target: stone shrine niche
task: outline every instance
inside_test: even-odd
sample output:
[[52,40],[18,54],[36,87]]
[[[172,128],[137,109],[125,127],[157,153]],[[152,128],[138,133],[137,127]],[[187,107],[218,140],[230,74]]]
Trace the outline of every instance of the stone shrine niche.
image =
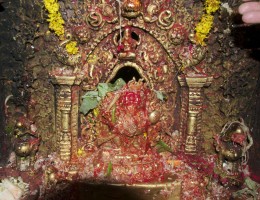
[[[115,179],[120,182],[124,181],[128,182],[157,181],[162,179],[161,175],[152,173],[163,169],[163,165],[158,152],[158,146],[172,152],[181,152],[194,155],[201,152],[201,119],[203,103],[202,93],[204,86],[209,86],[212,79],[203,69],[203,61],[206,52],[205,48],[193,43],[193,33],[194,27],[190,15],[179,1],[169,1],[165,2],[128,0],[122,2],[106,0],[101,2],[89,1],[83,3],[79,1],[75,4],[77,11],[66,23],[66,39],[62,41],[55,51],[57,59],[62,64],[56,67],[50,72],[54,85],[59,86],[56,92],[56,134],[58,138],[59,155],[61,159],[75,164],[76,168],[80,166],[79,161],[83,153],[88,162],[92,158],[91,165],[98,166],[93,168],[94,177],[101,177],[104,170],[113,159],[113,167],[121,170],[120,162],[125,168],[127,164],[132,167],[140,164],[140,158],[146,161],[148,169],[141,179],[138,174],[138,168],[134,170],[131,181],[125,176]],[[64,50],[64,46],[72,41],[76,42],[78,50],[74,53],[70,54]],[[81,108],[88,107],[87,111]],[[62,13],[66,14],[65,8]]]

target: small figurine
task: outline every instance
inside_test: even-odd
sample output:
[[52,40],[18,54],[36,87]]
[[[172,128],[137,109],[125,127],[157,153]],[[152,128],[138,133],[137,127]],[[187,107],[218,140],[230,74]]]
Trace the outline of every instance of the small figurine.
[[[121,37],[118,45],[119,59],[124,60],[132,60],[136,58],[136,49],[137,47],[140,43],[140,39],[138,35],[136,34],[138,38],[139,39],[136,39],[132,37],[132,33],[133,33],[130,27],[126,27],[124,30],[124,34],[122,39],[121,41]],[[115,43],[117,43],[116,41]]]
[[243,182],[242,175],[242,167],[246,165],[247,161],[248,151],[253,144],[253,140],[250,134],[247,126],[245,125],[242,119],[240,121],[236,121],[226,124],[223,128],[220,134],[215,136],[215,142],[216,150],[218,154],[217,167],[216,165],[215,171],[220,177],[220,181],[225,185],[239,185]]
[[16,155],[16,159],[17,167],[20,171],[26,171],[29,167],[33,165],[38,148],[40,144],[40,138],[34,134],[34,132],[30,129],[32,129],[29,120],[24,117],[22,117],[16,124],[14,132],[16,138],[14,140],[14,151]]

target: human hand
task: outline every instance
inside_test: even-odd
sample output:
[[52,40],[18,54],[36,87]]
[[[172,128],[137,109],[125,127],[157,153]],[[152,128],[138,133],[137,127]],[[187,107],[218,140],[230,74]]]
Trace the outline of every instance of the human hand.
[[242,20],[246,23],[251,24],[256,23],[260,23],[260,2],[245,2],[239,6],[239,12],[242,16]]

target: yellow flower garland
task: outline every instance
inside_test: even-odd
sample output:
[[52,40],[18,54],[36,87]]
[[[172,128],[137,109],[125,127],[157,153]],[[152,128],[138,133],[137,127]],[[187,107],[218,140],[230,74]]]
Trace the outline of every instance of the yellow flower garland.
[[219,9],[220,5],[220,1],[218,0],[206,0],[205,3],[205,9],[207,14],[210,14],[215,12]]
[[214,18],[213,15],[213,13],[217,11],[219,9],[220,5],[220,0],[206,0],[205,3],[205,9],[206,13],[202,15],[201,21],[199,22],[195,28],[196,32],[196,40],[197,44],[204,46],[206,45],[204,41],[208,36],[209,33],[212,27]]
[[64,21],[62,17],[60,12],[59,11],[59,5],[57,1],[58,0],[44,0],[44,5],[49,14],[48,15],[49,28],[55,32],[58,36],[63,36],[64,34],[64,26],[63,26],[65,22]]
[[[47,21],[49,22],[49,29],[53,30],[57,36],[64,36],[65,31],[64,26],[65,23],[59,11],[59,5],[58,0],[44,0],[44,5],[49,14],[48,13],[48,17]],[[76,41],[70,41],[70,42],[66,44],[66,49],[69,55],[70,54],[77,54],[79,49],[78,49]]]

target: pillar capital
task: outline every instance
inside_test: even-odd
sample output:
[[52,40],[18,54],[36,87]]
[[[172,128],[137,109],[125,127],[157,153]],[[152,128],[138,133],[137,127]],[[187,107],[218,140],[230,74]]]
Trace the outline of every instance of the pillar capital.
[[184,87],[195,88],[199,88],[206,87],[210,85],[214,77],[205,75],[202,76],[200,75],[196,76],[189,76],[184,74],[179,76],[178,75],[178,80],[181,86]]
[[54,75],[53,77],[52,75],[52,80],[53,84],[58,85],[64,85],[71,86],[75,83],[76,77],[77,76],[64,76]]

